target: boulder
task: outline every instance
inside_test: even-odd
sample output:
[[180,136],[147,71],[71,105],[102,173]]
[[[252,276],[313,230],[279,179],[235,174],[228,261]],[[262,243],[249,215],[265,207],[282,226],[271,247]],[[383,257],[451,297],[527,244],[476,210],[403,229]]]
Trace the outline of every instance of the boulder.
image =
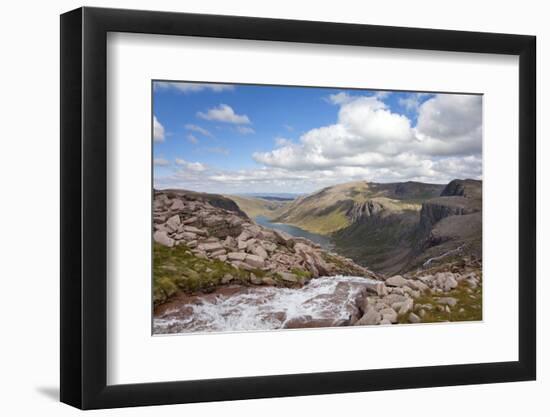
[[258,268],[263,268],[265,265],[265,260],[257,255],[247,254],[245,259],[244,262],[253,267]]
[[251,237],[255,237],[254,238],[258,236],[262,230],[259,225],[250,225],[250,226],[246,228],[246,230],[250,235]]
[[268,258],[268,255],[266,251],[263,247],[259,245],[255,245],[251,250],[251,253],[256,255],[259,256],[264,259]]
[[164,246],[171,247],[175,246],[174,245],[174,239],[170,238],[167,233],[168,232],[162,231],[156,231],[153,235],[153,237],[154,241]]
[[220,250],[223,250],[225,254],[225,251],[223,247],[220,242],[213,242],[211,243],[202,243],[198,245],[198,249],[205,252],[216,252]]
[[206,236],[209,234],[205,230],[197,228],[197,227],[185,225],[183,228],[184,231],[194,233],[201,236]]
[[174,211],[177,210],[181,210],[185,208],[185,207],[184,203],[180,200],[179,199],[175,199],[169,209]]
[[231,252],[227,254],[229,260],[234,261],[244,261],[247,255],[245,253],[239,252]]
[[210,256],[217,258],[221,256],[225,256],[226,254],[226,252],[224,248],[217,250],[211,253],[210,252]]
[[183,226],[184,225],[188,225],[194,223],[198,221],[198,218],[195,216],[188,218],[182,221]]
[[248,245],[248,241],[240,239],[238,239],[237,242],[237,248],[240,250],[244,250],[246,249]]
[[294,245],[294,241],[291,235],[285,232],[278,230],[274,229],[273,231],[277,240],[277,242],[288,247],[293,247]]
[[[414,306],[414,302],[411,298],[407,298],[406,300],[400,303],[395,303],[399,304],[397,310],[399,315],[403,315],[408,313],[412,311]],[[392,304],[392,308],[396,309],[396,308],[395,304],[393,306]]]
[[227,236],[224,241],[223,244],[225,247],[230,248],[234,248],[236,245],[236,240],[231,236]]
[[382,316],[383,319],[387,320],[391,323],[396,323],[398,317],[397,313],[393,308],[389,307],[381,310],[379,312]]
[[359,326],[360,325],[375,325],[379,324],[382,319],[382,315],[373,308],[369,308],[365,314],[356,322],[355,321],[355,325]]
[[442,297],[437,300],[437,303],[450,306],[450,307],[454,307],[457,303],[458,301],[456,298],[452,297]]
[[263,277],[262,280],[263,284],[268,285],[269,285],[273,286],[277,284],[275,280],[273,278],[269,277]]
[[456,288],[458,284],[453,274],[449,272],[438,272],[435,277],[435,285],[442,290],[446,292],[450,291],[452,289]]
[[383,282],[366,282],[365,286],[368,291],[376,294],[380,297],[384,297],[388,294],[388,290],[386,286]]
[[407,280],[400,275],[396,275],[389,278],[384,282],[388,286],[397,287],[401,287],[405,286],[408,282],[408,280]]
[[174,215],[168,219],[166,223],[166,227],[171,231],[173,232],[177,231],[181,223],[179,215]]
[[190,232],[185,232],[185,231],[180,234],[181,238],[187,241],[192,241],[197,239],[197,234]]
[[422,322],[419,316],[412,312],[409,315],[408,320],[409,322],[414,324]]
[[298,278],[295,274],[287,272],[279,272],[279,274],[283,280],[289,282],[296,283],[298,282]]

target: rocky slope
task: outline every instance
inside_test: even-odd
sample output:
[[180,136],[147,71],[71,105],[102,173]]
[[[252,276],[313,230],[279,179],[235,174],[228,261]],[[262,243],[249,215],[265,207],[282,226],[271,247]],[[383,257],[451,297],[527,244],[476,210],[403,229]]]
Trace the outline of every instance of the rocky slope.
[[153,207],[154,271],[154,299],[156,306],[179,292],[210,291],[220,285],[235,283],[246,285],[268,285],[283,286],[302,285],[310,279],[325,275],[351,275],[377,278],[375,274],[347,258],[322,250],[320,246],[306,239],[293,237],[283,232],[262,227],[254,223],[232,200],[222,196],[177,190],[155,191]]

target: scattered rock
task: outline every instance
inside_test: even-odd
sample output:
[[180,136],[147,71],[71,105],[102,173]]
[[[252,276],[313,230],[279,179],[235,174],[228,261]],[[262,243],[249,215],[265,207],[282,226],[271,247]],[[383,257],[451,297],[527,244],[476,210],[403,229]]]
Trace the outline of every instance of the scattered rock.
[[153,235],[153,237],[154,241],[164,246],[171,247],[175,246],[174,245],[174,239],[170,238],[167,233],[168,232],[162,231],[156,231]]
[[359,326],[362,325],[374,325],[379,324],[382,319],[382,315],[373,308],[369,308],[365,314],[356,322],[355,321],[355,325]]
[[449,305],[447,306],[453,307],[457,304],[458,300],[456,298],[450,297],[442,297],[437,300],[437,302],[440,304]]
[[222,277],[221,282],[222,284],[226,284],[232,281],[235,278],[230,274],[226,274]]
[[408,320],[411,323],[420,323],[421,321],[420,317],[415,314],[416,313],[411,312],[409,315]]

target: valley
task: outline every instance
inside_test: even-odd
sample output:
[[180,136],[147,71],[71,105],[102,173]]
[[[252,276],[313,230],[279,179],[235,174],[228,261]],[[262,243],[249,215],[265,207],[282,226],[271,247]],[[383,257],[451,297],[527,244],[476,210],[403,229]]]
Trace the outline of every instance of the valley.
[[189,331],[259,330],[284,328],[480,320],[482,295],[481,205],[482,183],[475,180],[454,180],[447,184],[427,184],[416,182],[378,184],[363,181],[336,185],[295,199],[211,194],[180,190],[155,191],[153,210],[154,267],[153,278],[154,333],[175,333]]

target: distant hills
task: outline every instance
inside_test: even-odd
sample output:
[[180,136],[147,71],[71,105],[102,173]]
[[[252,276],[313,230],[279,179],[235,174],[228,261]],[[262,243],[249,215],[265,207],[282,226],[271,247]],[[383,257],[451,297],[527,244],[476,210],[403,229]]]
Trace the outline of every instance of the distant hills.
[[481,259],[482,211],[482,182],[478,180],[462,180],[456,179],[445,185],[416,182],[386,183],[373,183],[362,181],[341,184],[325,188],[317,192],[288,201],[253,197],[229,196],[250,217],[265,216],[276,222],[291,224],[311,232],[330,236],[334,242],[336,251],[375,271],[390,274],[409,270],[428,262],[439,262],[448,255],[472,255]]

